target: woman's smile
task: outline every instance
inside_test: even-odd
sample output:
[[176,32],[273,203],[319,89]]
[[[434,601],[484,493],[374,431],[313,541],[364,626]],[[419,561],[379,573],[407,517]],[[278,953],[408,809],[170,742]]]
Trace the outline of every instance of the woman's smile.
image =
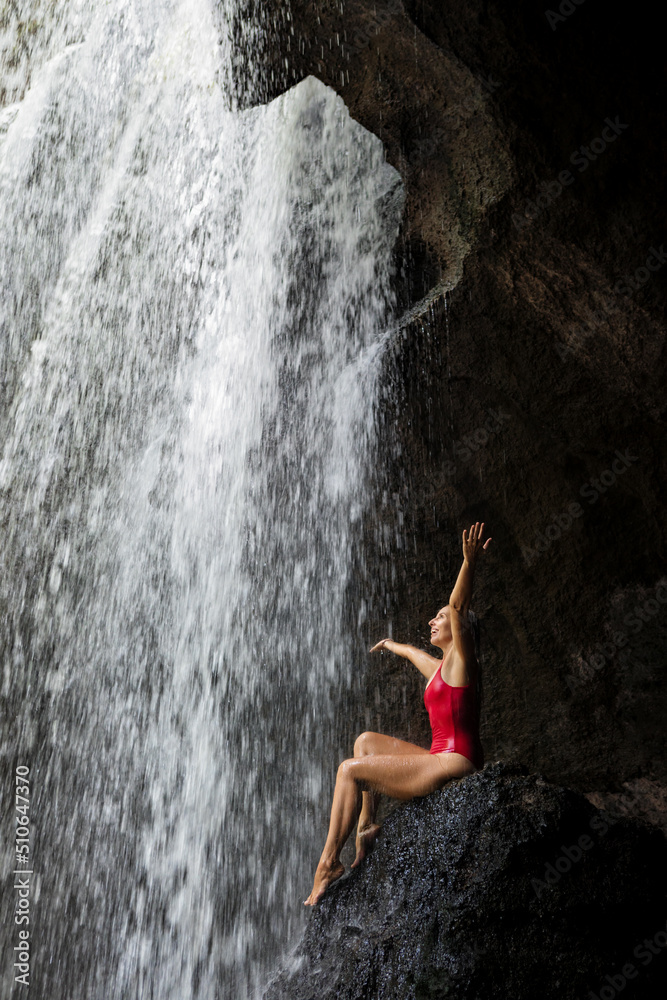
[[431,639],[433,640],[439,637],[447,638],[448,612],[448,608],[446,607],[441,609],[433,619],[428,623],[431,630]]

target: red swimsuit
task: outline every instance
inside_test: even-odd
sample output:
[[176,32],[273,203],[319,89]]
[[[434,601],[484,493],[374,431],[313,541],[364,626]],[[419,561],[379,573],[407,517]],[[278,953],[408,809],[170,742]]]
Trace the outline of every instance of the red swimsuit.
[[484,766],[484,755],[479,736],[479,710],[474,684],[458,687],[450,686],[441,678],[441,663],[428,683],[424,695],[424,702],[429,715],[432,731],[432,745],[429,753],[456,752],[466,757],[479,769]]

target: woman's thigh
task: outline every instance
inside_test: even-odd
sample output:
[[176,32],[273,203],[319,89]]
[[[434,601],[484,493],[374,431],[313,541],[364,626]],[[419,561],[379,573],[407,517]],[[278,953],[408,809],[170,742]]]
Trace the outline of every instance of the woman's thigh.
[[[441,787],[448,781],[455,777],[461,777],[456,766],[444,766],[437,756],[426,752],[422,754],[394,755],[371,755],[349,759],[342,766],[362,789],[378,791],[394,798],[405,800],[426,795]],[[456,764],[451,760],[450,765]]]
[[417,745],[399,739],[374,732],[364,732],[355,740],[354,753],[356,758],[368,755],[400,755],[405,756],[415,754],[429,754],[429,751]]

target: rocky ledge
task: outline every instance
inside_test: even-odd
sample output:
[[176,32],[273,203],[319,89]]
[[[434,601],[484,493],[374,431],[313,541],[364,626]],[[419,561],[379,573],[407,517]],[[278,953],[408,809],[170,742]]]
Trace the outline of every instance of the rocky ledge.
[[499,761],[433,795],[398,806],[388,818],[375,850],[363,865],[333,885],[309,919],[303,938],[265,991],[263,1000],[422,1000],[448,997],[517,1000],[588,998],[653,998],[664,995],[667,975],[667,840],[661,831],[596,809],[584,796]]

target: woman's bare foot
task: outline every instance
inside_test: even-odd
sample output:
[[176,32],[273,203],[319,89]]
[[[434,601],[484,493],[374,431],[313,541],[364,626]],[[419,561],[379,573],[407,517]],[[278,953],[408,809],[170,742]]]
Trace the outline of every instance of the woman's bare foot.
[[303,905],[314,906],[322,897],[330,885],[344,874],[345,869],[340,861],[329,864],[320,861],[316,870],[313,888],[310,895]]
[[356,856],[354,861],[351,866],[353,868],[358,866],[372,849],[374,845],[381,828],[379,824],[371,824],[362,831],[358,832],[356,838]]

